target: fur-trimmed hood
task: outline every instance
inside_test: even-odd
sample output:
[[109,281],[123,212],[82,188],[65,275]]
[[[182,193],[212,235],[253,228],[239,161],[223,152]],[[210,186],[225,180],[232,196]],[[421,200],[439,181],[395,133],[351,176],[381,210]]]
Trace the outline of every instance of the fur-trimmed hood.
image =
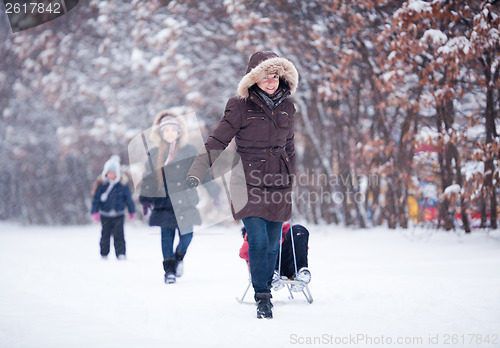
[[181,133],[176,146],[181,147],[185,146],[187,144],[188,140],[187,128],[185,123],[183,119],[179,114],[167,109],[160,112],[156,115],[154,119],[150,137],[153,142],[159,147],[164,143],[160,134],[160,127],[159,125],[162,118],[166,116],[174,116],[179,123],[180,133]]
[[298,73],[294,65],[288,60],[284,58],[278,57],[275,53],[267,51],[261,51],[254,54],[250,57],[246,74],[239,83],[237,91],[238,96],[245,99],[249,97],[249,88],[261,80],[269,74],[276,73],[280,76],[280,78],[287,82],[290,88],[290,92],[294,93],[297,89],[299,77]]

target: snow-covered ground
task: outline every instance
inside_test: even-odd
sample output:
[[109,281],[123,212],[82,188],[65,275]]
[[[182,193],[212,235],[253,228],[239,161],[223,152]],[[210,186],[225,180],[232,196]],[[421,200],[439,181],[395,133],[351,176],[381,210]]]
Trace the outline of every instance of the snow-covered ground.
[[342,346],[494,347],[500,344],[500,241],[487,232],[476,231],[469,235],[441,232],[432,233],[382,229],[352,230],[334,226],[311,227],[309,263],[313,278],[310,287],[315,302],[308,304],[300,293],[291,301],[285,288],[274,294],[274,320],[256,320],[255,306],[236,302],[249,283],[245,263],[237,256],[242,239],[239,226],[231,223],[214,226],[195,235],[185,262],[185,274],[175,285],[164,285],[159,231],[136,221],[126,224],[127,260],[101,259],[98,250],[99,224],[76,227],[31,227],[2,223],[0,227],[0,348],[32,348],[239,347]]

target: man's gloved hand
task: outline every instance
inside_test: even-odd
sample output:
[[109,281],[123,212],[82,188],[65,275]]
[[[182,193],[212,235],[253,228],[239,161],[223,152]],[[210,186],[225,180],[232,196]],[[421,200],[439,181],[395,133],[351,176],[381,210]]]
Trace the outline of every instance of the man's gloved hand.
[[186,184],[188,188],[192,189],[197,187],[199,185],[200,181],[197,177],[193,176],[189,176],[186,180]]
[[93,213],[92,216],[92,217],[95,222],[99,222],[100,220],[100,214],[96,212],[97,213]]

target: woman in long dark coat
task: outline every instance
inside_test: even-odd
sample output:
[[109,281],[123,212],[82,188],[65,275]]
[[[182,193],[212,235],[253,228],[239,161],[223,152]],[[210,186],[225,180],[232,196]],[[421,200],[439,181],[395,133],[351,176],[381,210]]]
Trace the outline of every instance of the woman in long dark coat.
[[[234,218],[242,220],[248,233],[250,270],[257,303],[257,317],[272,318],[270,286],[279,249],[279,241],[283,222],[291,218],[291,198],[292,184],[295,168],[294,133],[294,120],[295,108],[288,96],[296,90],[298,83],[298,72],[289,60],[279,57],[275,53],[266,51],[253,54],[250,58],[246,74],[238,84],[238,96],[230,99],[226,106],[223,119],[205,144],[206,154],[201,154],[197,157],[188,174],[187,182],[189,187],[195,187],[219,154],[223,151],[234,137],[241,161],[233,170],[230,186],[231,204]],[[235,170],[238,166],[242,166],[242,171]]]

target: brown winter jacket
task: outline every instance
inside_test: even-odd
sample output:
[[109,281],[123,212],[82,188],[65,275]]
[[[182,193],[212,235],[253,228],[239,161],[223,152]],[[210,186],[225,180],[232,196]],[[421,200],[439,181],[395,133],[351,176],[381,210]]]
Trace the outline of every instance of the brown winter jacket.
[[230,99],[227,103],[223,118],[218,126],[205,144],[206,154],[198,154],[187,176],[202,178],[218,156],[228,145],[234,137],[237,155],[234,161],[229,188],[233,217],[237,220],[248,217],[258,217],[273,221],[283,222],[291,218],[291,198],[293,176],[295,172],[294,121],[295,107],[288,98],[273,110],[269,107],[251,87],[268,74],[277,73],[283,81],[287,82],[291,92],[295,92],[298,82],[298,73],[291,62],[270,52],[259,52],[250,59],[248,70],[238,86],[238,96]]

